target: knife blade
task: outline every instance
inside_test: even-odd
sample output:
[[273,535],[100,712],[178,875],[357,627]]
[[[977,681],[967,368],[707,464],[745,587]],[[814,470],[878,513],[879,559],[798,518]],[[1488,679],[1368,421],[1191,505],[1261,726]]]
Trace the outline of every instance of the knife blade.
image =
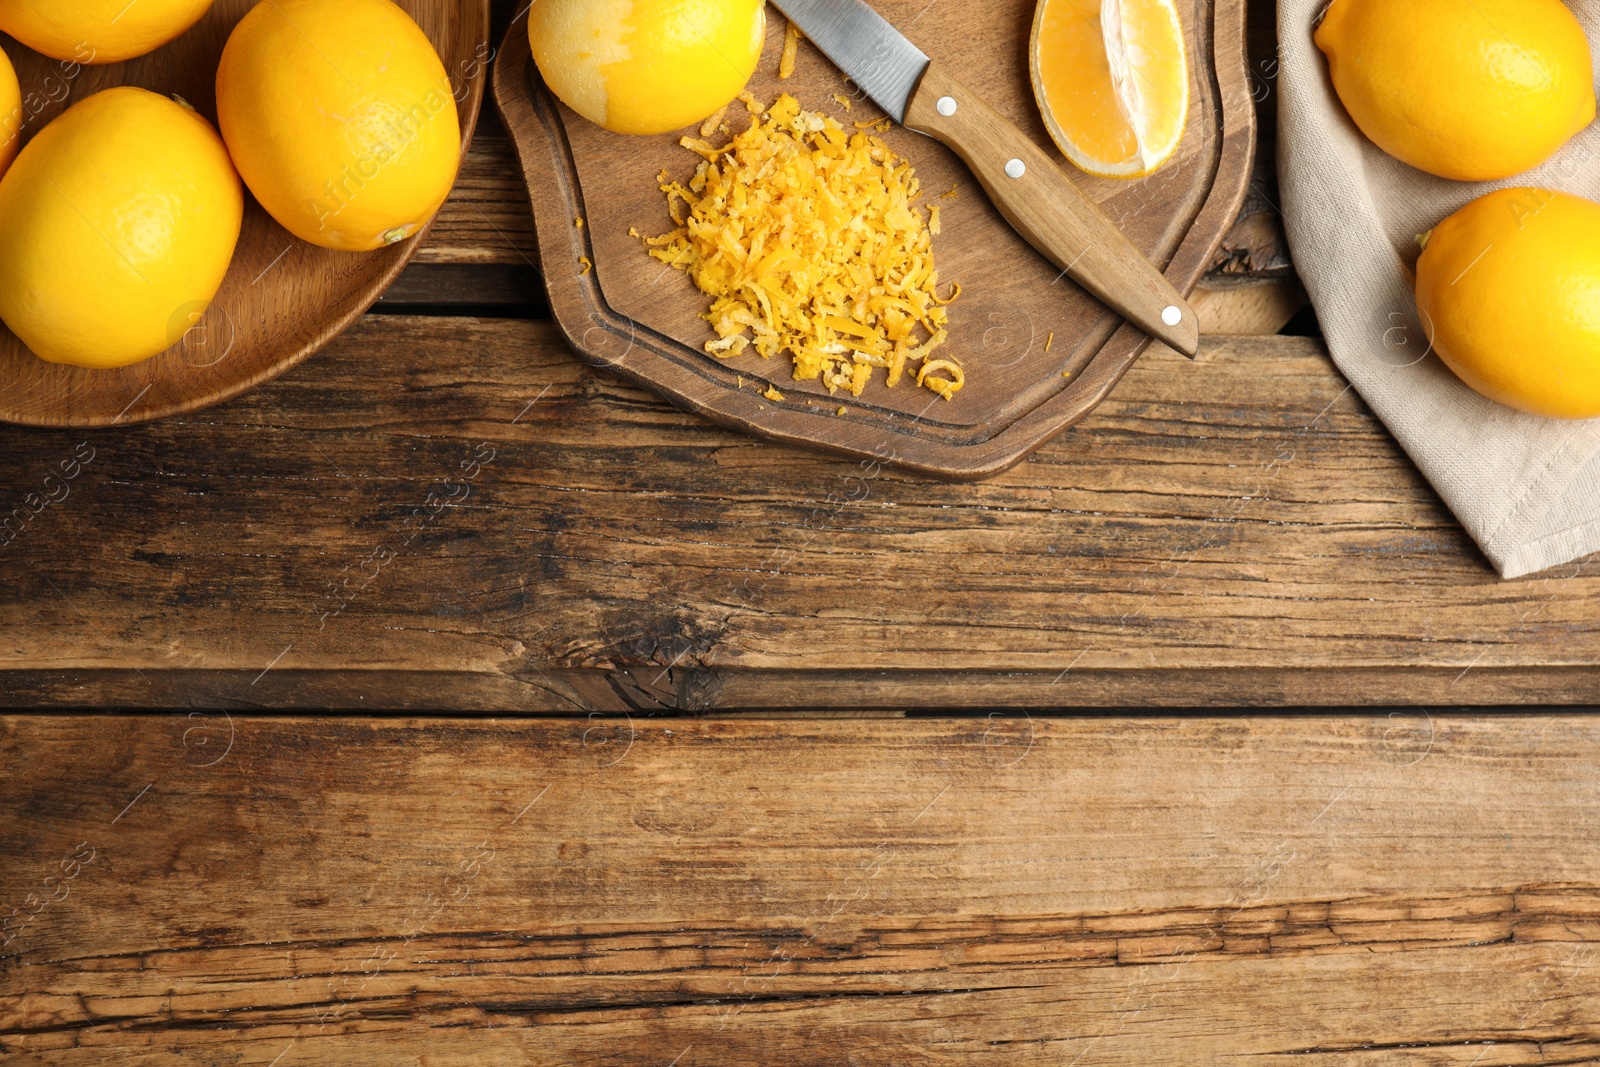
[[936,138],[964,160],[1001,213],[1028,242],[1093,295],[1145,332],[1192,358],[1198,350],[1197,315],[1163,275],[1087,197],[1044,150],[917,48],[864,0],[773,0],[774,5],[888,114],[907,128]]
[[837,65],[890,116],[903,125],[907,104],[931,60],[872,8],[859,0],[801,0],[776,4],[832,62]]

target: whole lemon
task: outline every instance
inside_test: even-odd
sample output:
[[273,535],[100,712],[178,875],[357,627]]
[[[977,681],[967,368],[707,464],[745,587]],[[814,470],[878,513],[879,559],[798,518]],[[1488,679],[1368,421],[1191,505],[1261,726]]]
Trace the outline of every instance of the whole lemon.
[[1417,267],[1417,302],[1435,352],[1466,384],[1491,399],[1534,414],[1558,418],[1584,419],[1600,416],[1600,204],[1568,194],[1530,187],[1495,190],[1465,206],[1430,232]]
[[221,133],[245,182],[264,208],[291,233],[313,244],[334,249],[365,252],[406,239],[427,224],[449,194],[460,163],[461,133],[451,82],[432,43],[407,13],[389,0],[272,0],[258,4],[239,22],[225,46],[217,76],[217,104]]
[[569,107],[610,131],[627,134],[655,134],[677,130],[707,118],[732,101],[745,87],[760,60],[765,34],[765,0],[540,0],[529,8],[528,25],[532,54],[548,86]]
[[18,151],[24,116],[19,82],[14,67],[4,52],[0,50],[0,175],[4,174]]
[[36,354],[49,361],[92,367],[120,367],[154,355],[175,344],[214,298],[231,261],[242,223],[243,192],[223,142],[202,116],[172,100],[133,86],[99,92],[74,105],[45,127],[23,148],[0,186],[0,317]]
[[1380,148],[1404,162],[1431,174],[1458,180],[1495,180],[1518,174],[1540,164],[1596,116],[1590,48],[1580,23],[1559,0],[1334,0],[1315,34],[1316,45],[1327,55],[1334,87],[1356,125]]
[[36,51],[56,59],[93,64],[118,62],[146,54],[174,39],[193,26],[212,5],[213,0],[5,0],[0,0],[0,29]]

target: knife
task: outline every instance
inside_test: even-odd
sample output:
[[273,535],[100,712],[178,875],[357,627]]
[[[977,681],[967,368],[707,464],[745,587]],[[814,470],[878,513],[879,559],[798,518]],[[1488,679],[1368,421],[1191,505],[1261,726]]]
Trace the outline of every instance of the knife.
[[906,128],[933,137],[955,152],[970,168],[1001,213],[1026,240],[1094,296],[1154,338],[1193,358],[1197,351],[1199,330],[1195,313],[1161,273],[1034,142],[912,44],[863,0],[773,0],[774,5],[883,109]]

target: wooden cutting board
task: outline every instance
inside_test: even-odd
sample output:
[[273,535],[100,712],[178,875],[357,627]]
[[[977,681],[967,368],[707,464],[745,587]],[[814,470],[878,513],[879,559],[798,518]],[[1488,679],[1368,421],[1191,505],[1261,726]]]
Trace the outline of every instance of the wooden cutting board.
[[[248,195],[241,236],[225,280],[213,303],[166,352],[124,368],[90,369],[46,362],[36,357],[11,331],[0,324],[0,422],[49,427],[125,425],[194,410],[229,399],[291,368],[337,335],[374,303],[427,238],[427,227],[400,244],[365,254],[317,248],[288,234]],[[217,0],[194,28],[155,52],[122,63],[87,66],[51,60],[4,37],[4,49],[15,65],[23,95],[23,136],[25,141],[69,106],[101,90],[126,84],[184,97],[215,125],[215,72],[229,33],[257,0]],[[465,146],[472,140],[488,64],[489,0],[397,0],[430,38],[451,78]]]
[[[752,352],[723,362],[703,352],[713,333],[701,316],[710,303],[686,275],[649,257],[629,227],[654,236],[673,227],[655,176],[663,170],[686,183],[700,160],[670,136],[630,137],[609,133],[564,106],[544,86],[532,61],[523,18],[509,29],[494,72],[495,94],[525,173],[539,236],[541,263],[556,320],[582,357],[652,387],[684,408],[763,437],[840,452],[947,478],[976,480],[1005,470],[1096,407],[1150,341],[1065,278],[1006,223],[959,159],[938,143],[896,126],[882,136],[916,166],[926,201],[942,205],[943,231],[933,242],[942,282],[959,281],[963,295],[950,309],[948,352],[963,360],[968,383],[950,402],[905,380],[892,390],[877,378],[859,398],[792,379],[787,354],[766,361]],[[1180,152],[1157,174],[1138,180],[1095,179],[1062,165],[1182,292],[1194,288],[1245,195],[1254,147],[1254,112],[1246,78],[1243,0],[1179,0],[1191,69],[1191,110]],[[1034,104],[1026,53],[1035,0],[872,0],[876,8],[922,49],[1058,157]],[[884,116],[820,52],[803,42],[793,77],[776,77],[786,20],[770,7],[766,51],[748,89],[765,105],[787,91],[807,109],[833,114],[846,126]],[[774,385],[785,398],[776,402],[761,395]],[[834,94],[854,100],[847,111]]]

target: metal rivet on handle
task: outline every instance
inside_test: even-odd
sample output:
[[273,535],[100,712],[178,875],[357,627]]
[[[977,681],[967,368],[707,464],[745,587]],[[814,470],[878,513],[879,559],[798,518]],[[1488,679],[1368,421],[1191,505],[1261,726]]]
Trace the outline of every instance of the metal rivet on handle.
[[940,115],[947,117],[954,115],[958,109],[957,101],[953,97],[945,96],[938,99],[936,103],[936,109]]
[[1022,160],[1013,158],[1005,165],[1005,172],[1007,176],[1013,179],[1019,179],[1025,175],[1026,171],[1026,165]]
[[1163,322],[1168,326],[1177,326],[1182,320],[1182,312],[1175,306],[1168,306],[1163,309],[1161,317]]

